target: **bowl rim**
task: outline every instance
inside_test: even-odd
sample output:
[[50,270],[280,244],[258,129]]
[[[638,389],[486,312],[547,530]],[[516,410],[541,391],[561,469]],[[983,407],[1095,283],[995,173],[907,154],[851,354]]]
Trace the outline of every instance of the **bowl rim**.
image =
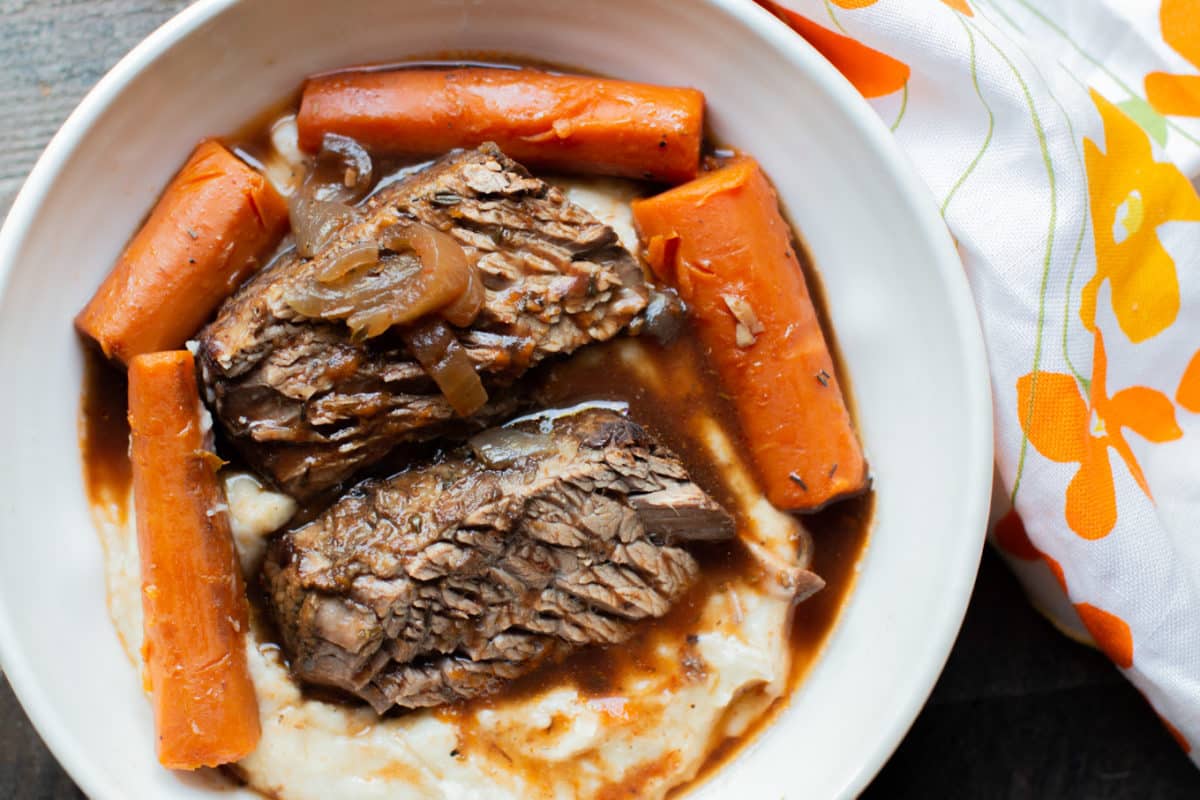
[[[975,457],[963,467],[972,493],[961,500],[975,540],[966,537],[946,586],[947,601],[930,621],[925,661],[913,670],[920,675],[911,694],[891,706],[890,714],[879,722],[884,731],[873,752],[863,753],[857,770],[841,788],[848,797],[861,791],[891,756],[919,714],[940,675],[959,632],[973,588],[985,539],[992,484],[993,420],[990,380],[982,332],[972,295],[953,240],[926,187],[888,129],[869,104],[838,71],[805,40],[753,0],[701,0],[740,22],[821,83],[829,98],[880,154],[889,177],[906,197],[934,256],[927,268],[935,270],[951,301],[948,311],[967,357],[962,377],[971,429],[965,432]],[[74,151],[100,117],[129,83],[179,42],[201,31],[208,21],[232,7],[253,0],[197,0],[161,24],[118,61],[80,101],[48,143],[21,186],[0,229],[0,296],[6,290],[19,250],[36,214]],[[72,736],[38,681],[34,666],[16,643],[9,609],[0,598],[0,666],[36,731],[60,764],[87,796],[101,800],[120,798],[120,791],[84,752],[71,743]]]

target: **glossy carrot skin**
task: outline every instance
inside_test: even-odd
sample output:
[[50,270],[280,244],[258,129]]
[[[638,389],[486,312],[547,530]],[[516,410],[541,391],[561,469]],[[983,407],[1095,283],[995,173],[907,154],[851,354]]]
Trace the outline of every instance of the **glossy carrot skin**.
[[[835,373],[834,365],[774,191],[755,161],[746,158],[656,196],[633,202],[634,218],[653,269],[680,292],[722,383],[732,396],[754,462],[769,500],[782,510],[813,511],[834,500],[863,491],[868,483],[866,463]],[[750,344],[744,330],[739,344],[738,322],[726,298],[741,298],[751,307],[761,329]]]
[[126,364],[138,354],[181,348],[232,291],[256,269],[262,257],[272,249],[287,229],[287,205],[265,178],[237,158],[218,142],[211,140],[201,143],[166,189],[141,229],[137,232],[90,302],[75,319],[79,331],[97,342],[105,355]]
[[159,761],[168,768],[189,769],[233,762],[253,752],[261,735],[257,701],[246,660],[247,602],[235,552],[223,492],[218,484],[211,447],[203,430],[193,357],[187,350],[138,355],[129,364],[129,410],[132,463],[144,616],[143,673],[152,699]]
[[531,167],[613,175],[675,183],[688,180],[697,175],[703,131],[704,97],[700,91],[581,76],[552,74],[530,69],[465,68],[450,70],[422,69],[342,73],[310,79],[305,86],[297,120],[301,146],[310,152],[319,149],[324,133],[336,133],[354,138],[373,152],[402,155],[440,155],[450,148],[475,146],[493,140],[507,155]]

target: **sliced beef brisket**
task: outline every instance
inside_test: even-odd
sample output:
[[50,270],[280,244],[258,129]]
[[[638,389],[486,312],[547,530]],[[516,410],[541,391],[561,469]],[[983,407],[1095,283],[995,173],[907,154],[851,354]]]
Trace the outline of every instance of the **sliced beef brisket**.
[[[346,226],[310,260],[289,252],[240,288],[199,337],[199,360],[206,395],[223,428],[253,466],[290,494],[305,498],[341,482],[400,443],[478,430],[516,407],[520,393],[490,391],[509,386],[538,361],[616,336],[646,305],[648,292],[640,267],[607,226],[488,144],[475,150],[453,152],[427,168],[379,191],[363,205],[361,220]],[[363,242],[377,241],[390,226],[411,219],[436,227],[457,239],[486,286],[484,306],[470,327],[453,329],[494,400],[467,421],[458,418],[436,386],[395,335],[355,342],[345,324],[309,319],[297,312],[294,298],[344,252]]]
[[389,479],[364,482],[310,523],[274,540],[264,570],[264,585],[296,674],[305,681],[338,687],[360,695],[381,712],[393,706],[425,707],[478,696],[578,646],[627,640],[637,621],[662,616],[698,576],[697,562],[677,544],[691,540],[728,538],[735,532],[731,517],[690,480],[678,458],[653,440],[640,426],[612,410],[593,409],[491,432],[436,463],[415,467]]

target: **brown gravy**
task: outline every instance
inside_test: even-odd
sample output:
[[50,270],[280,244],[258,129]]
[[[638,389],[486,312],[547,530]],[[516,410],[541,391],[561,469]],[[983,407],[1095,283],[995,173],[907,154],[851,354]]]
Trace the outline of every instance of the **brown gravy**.
[[84,387],[79,418],[79,433],[85,490],[94,513],[105,513],[116,522],[123,523],[127,520],[132,473],[129,455],[129,425],[127,417],[127,380],[124,372],[112,366],[94,347],[84,347]]
[[[686,332],[667,347],[643,338],[643,352],[659,379],[649,380],[620,357],[621,341],[589,347],[569,359],[541,370],[536,379],[540,407],[564,407],[592,399],[627,402],[631,416],[678,453],[699,485],[729,508],[738,509],[722,473],[687,426],[697,413],[710,416],[739,451],[743,441],[733,410],[693,337]],[[652,646],[664,637],[675,637],[685,649],[706,600],[732,578],[753,579],[756,565],[737,541],[699,546],[692,550],[703,567],[702,579],[665,618],[646,623],[634,640],[618,647],[590,647],[513,683],[498,696],[439,709],[436,713],[466,722],[478,708],[536,694],[552,687],[570,685],[585,696],[601,702],[620,694],[624,685],[658,669]],[[856,567],[866,545],[875,497],[869,492],[802,518],[814,541],[812,569],[826,580],[826,588],[796,608],[791,627],[792,670],[789,689],[797,687],[820,653],[855,582]],[[80,417],[80,440],[85,486],[92,508],[122,522],[127,519],[131,471],[129,462],[125,375],[89,348],[86,354]],[[769,708],[742,737],[716,742],[698,777],[670,793],[677,798],[710,776],[773,720],[786,705],[787,695]],[[851,391],[830,324],[820,280],[799,242],[797,250],[853,416]],[[227,140],[252,159],[265,152],[269,122],[298,102],[294,95]],[[673,768],[669,758],[636,770],[600,793],[604,800],[638,797],[644,784]],[[476,56],[408,63],[413,66],[479,63],[504,66],[503,59]],[[488,746],[484,740],[474,740],[466,723],[462,750]],[[709,164],[724,153],[709,147]],[[234,452],[221,454],[237,462]]]
[[[688,432],[688,421],[701,414],[713,417],[736,446],[743,441],[734,413],[689,331],[666,347],[642,338],[639,344],[663,381],[646,382],[618,354],[630,344],[621,340],[592,346],[548,370],[540,383],[539,400],[547,407],[565,407],[592,399],[627,402],[631,416],[679,454],[694,480],[729,509],[739,508],[721,470],[712,463],[705,447]],[[695,630],[706,601],[734,578],[755,582],[759,568],[739,541],[735,541],[690,547],[703,569],[700,581],[665,617],[646,624],[634,639],[617,646],[587,648],[514,682],[495,698],[474,700],[438,710],[438,714],[455,719],[466,733],[460,749],[495,748],[486,737],[474,735],[470,722],[479,709],[513,702],[569,685],[586,698],[602,702],[622,696],[640,677],[658,674],[660,659],[654,654],[664,640],[686,651],[689,631]],[[795,608],[789,641],[793,655],[788,694],[796,688],[817,658],[854,583],[855,568],[866,543],[873,506],[873,492],[802,517],[815,543],[811,568],[827,581],[826,588]],[[743,736],[717,742],[697,777],[671,792],[674,798],[688,792],[732,758],[786,707],[786,696],[768,709]],[[640,797],[639,785],[668,771],[665,763],[657,769],[637,771],[642,783],[633,784],[629,775],[603,796]],[[514,755],[510,760],[532,786],[538,786],[537,762]]]

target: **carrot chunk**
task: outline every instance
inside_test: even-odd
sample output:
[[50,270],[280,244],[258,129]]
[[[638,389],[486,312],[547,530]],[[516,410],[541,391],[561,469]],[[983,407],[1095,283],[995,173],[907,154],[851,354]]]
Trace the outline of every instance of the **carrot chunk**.
[[866,462],[854,430],[807,286],[774,191],[754,160],[746,158],[656,196],[633,202],[633,213],[648,259],[660,278],[674,285],[689,307],[696,329],[733,401],[768,498],[779,508],[797,511],[816,510],[831,501],[863,491],[867,485]]
[[264,177],[235,157],[220,142],[203,141],[166,189],[149,216],[76,321],[77,330],[95,340],[105,354],[126,364],[136,355],[181,347],[234,289],[256,269],[261,256],[273,248],[287,228],[287,205]]
[[306,83],[297,120],[301,146],[310,152],[319,149],[325,133],[336,133],[354,138],[376,154],[438,155],[454,147],[473,147],[492,140],[509,156],[531,167],[579,171],[678,183],[697,175],[703,127],[704,97],[700,91],[581,76],[552,74],[530,69],[467,68],[450,70],[417,69],[379,72],[351,72],[313,78]]
[[248,670],[245,648],[248,608],[229,523],[203,423],[193,359],[187,350],[138,355],[129,364],[129,416],[132,435],[131,449],[144,616],[143,662],[154,713],[159,761],[168,768],[187,769],[224,764],[243,758],[254,750],[261,734],[257,700]]

